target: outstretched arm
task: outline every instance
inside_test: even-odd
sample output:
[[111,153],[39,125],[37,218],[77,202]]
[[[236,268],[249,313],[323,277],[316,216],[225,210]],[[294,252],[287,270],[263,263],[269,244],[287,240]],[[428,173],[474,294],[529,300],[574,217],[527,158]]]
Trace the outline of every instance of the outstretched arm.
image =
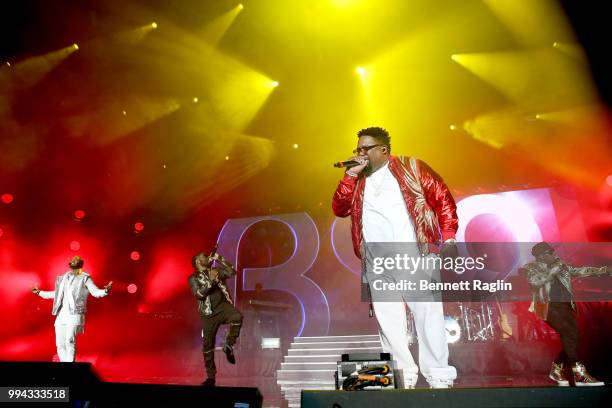
[[105,287],[105,289],[101,289],[96,286],[93,282],[93,280],[89,277],[85,278],[87,279],[85,284],[90,294],[95,297],[98,298],[104,297],[108,295],[108,291]]
[[36,288],[32,288],[32,292],[37,295],[44,299],[54,299],[55,292],[53,291],[42,291],[35,287]]
[[574,267],[570,265],[567,265],[570,273],[572,277],[593,277],[609,275],[612,271],[606,266],[600,267]]

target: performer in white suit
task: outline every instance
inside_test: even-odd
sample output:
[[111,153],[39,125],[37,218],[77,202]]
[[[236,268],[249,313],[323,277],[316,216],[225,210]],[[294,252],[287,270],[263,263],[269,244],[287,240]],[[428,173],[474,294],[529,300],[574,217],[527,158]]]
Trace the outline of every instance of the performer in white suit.
[[56,344],[58,357],[61,362],[74,362],[76,353],[76,335],[84,332],[84,325],[88,293],[97,298],[106,297],[113,286],[111,281],[103,289],[99,289],[93,282],[90,276],[83,271],[84,260],[80,257],[75,255],[69,263],[71,270],[56,278],[55,291],[42,291],[37,288],[32,289],[33,293],[45,299],[54,299],[52,315],[57,316],[55,322]]

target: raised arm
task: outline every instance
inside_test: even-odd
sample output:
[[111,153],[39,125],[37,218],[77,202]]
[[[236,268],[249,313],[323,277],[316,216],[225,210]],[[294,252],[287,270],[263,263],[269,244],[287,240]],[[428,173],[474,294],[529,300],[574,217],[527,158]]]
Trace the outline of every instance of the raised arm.
[[218,279],[227,279],[236,276],[236,271],[230,262],[220,256],[216,258],[218,267],[216,268],[218,271]]
[[345,173],[344,177],[341,179],[332,199],[332,209],[335,215],[339,217],[348,217],[351,213],[351,207],[353,196],[358,178],[359,177],[351,176]]

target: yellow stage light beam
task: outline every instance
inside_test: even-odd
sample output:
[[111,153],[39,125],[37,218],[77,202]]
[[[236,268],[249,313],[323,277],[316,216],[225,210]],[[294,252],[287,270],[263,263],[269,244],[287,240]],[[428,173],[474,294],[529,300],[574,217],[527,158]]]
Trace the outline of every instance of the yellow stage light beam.
[[113,35],[112,37],[115,41],[128,43],[129,44],[135,44],[141,41],[150,33],[158,28],[158,22],[152,22],[137,28],[121,32]]
[[490,18],[490,11],[479,2],[451,2],[444,12],[418,22],[407,34],[367,62],[367,81],[363,84],[369,88],[370,114],[380,126],[393,129],[396,136],[393,149],[397,152],[415,152],[420,155],[427,154],[427,149],[432,150],[435,143],[429,138],[418,137],[417,135],[443,135],[445,129],[439,126],[463,117],[457,110],[463,95],[469,91],[476,100],[483,95],[491,100],[491,89],[469,89],[470,84],[463,80],[464,75],[446,57],[467,44],[481,44],[484,37],[489,47],[499,38],[499,22]]
[[91,113],[81,116],[76,116],[66,119],[64,123],[71,135],[78,137],[87,135],[100,144],[106,144],[118,139],[125,135],[133,132],[178,110],[181,106],[177,100],[167,98],[161,99],[135,95],[122,99],[122,105],[128,109],[118,110],[115,103],[111,103]]
[[73,44],[69,46],[43,55],[28,58],[13,65],[10,70],[5,70],[4,74],[9,76],[6,78],[8,86],[14,89],[21,89],[30,87],[37,83],[42,79],[53,69],[73,53],[78,50],[78,44]]
[[[163,25],[164,29],[163,35],[158,36],[147,45],[156,52],[143,53],[140,57],[143,62],[147,62],[175,75],[176,67],[180,66],[184,76],[196,79],[198,88],[202,89],[202,93],[198,97],[208,105],[214,107],[214,115],[223,127],[235,131],[242,131],[255,116],[273,90],[279,86],[278,82],[253,69],[236,59],[226,55],[206,42],[200,37],[166,21]],[[201,102],[200,106],[205,105]]]
[[464,123],[463,128],[475,139],[495,149],[503,149],[512,154],[516,154],[525,160],[529,160],[568,180],[584,185],[596,186],[598,182],[592,175],[603,174],[609,170],[609,159],[600,153],[609,150],[607,136],[609,132],[604,110],[597,105],[564,111],[534,114],[520,108],[513,107],[481,115]]
[[573,61],[566,60],[549,48],[536,50],[492,53],[454,54],[451,59],[497,89],[510,99],[524,107],[540,110],[547,107],[563,105],[568,106],[587,103],[595,99],[595,91],[588,78],[586,67]]
[[[176,167],[168,168],[163,179],[158,180],[159,185],[144,193],[142,198],[143,202],[150,202],[153,207],[178,209],[177,213],[186,216],[193,210],[220,197],[244,183],[269,165],[276,152],[275,143],[265,138],[224,130],[205,120],[200,131],[195,126],[190,132],[189,136],[183,135],[187,147],[182,151],[173,148],[168,154],[174,154],[173,161]],[[141,185],[143,179],[150,176],[144,171],[143,170],[122,187],[127,192]]]
[[572,38],[572,31],[569,23],[562,8],[557,1],[549,0],[528,1],[512,0],[484,0],[484,2],[496,15],[513,34],[516,39],[523,45],[529,47],[542,47],[546,46],[559,38]]
[[553,44],[553,48],[567,55],[580,60],[584,62],[588,60],[587,59],[585,53],[583,49],[579,44],[575,43],[571,43],[555,41]]
[[362,101],[364,110],[362,119],[364,123],[382,123],[382,118],[378,116],[377,105],[375,101],[372,85],[372,79],[373,73],[371,67],[361,66],[357,66],[355,71],[360,80],[361,86]]
[[218,44],[234,21],[238,15],[245,7],[241,4],[238,5],[215,19],[204,27],[201,31],[201,38],[208,43],[214,46]]
[[540,113],[536,114],[536,119],[550,122],[573,128],[573,129],[582,131],[585,135],[604,134],[607,125],[604,119],[606,115],[605,111],[598,105],[591,105],[589,106],[581,106],[563,110]]
[[[211,201],[219,197],[242,184],[259,172],[268,167],[276,152],[275,144],[271,140],[264,138],[250,135],[240,134],[227,147],[232,150],[231,163],[222,164],[218,169],[218,177],[215,181],[207,177],[203,177],[197,185],[197,191],[191,191],[198,198],[195,200],[203,203]],[[226,162],[226,160],[218,160],[221,162]]]
[[248,68],[232,60],[228,60],[224,66],[219,68],[223,75],[218,75],[216,82],[211,82],[207,90],[209,93],[208,98],[216,113],[218,118],[226,128],[238,131],[244,129],[257,113],[273,90],[279,86],[278,82],[274,81],[262,74]]
[[476,140],[487,145],[495,149],[501,149],[507,144],[516,141],[516,135],[525,134],[525,129],[519,130],[525,119],[526,115],[513,109],[489,113],[481,115],[471,120],[466,121],[463,125],[463,129]]

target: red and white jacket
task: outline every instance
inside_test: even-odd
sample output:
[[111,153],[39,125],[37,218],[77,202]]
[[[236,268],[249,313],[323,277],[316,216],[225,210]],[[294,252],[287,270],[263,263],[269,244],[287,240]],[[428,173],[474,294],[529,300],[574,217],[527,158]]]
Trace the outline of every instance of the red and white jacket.
[[[389,156],[389,169],[398,182],[409,215],[415,228],[415,232],[421,252],[425,254],[431,252],[431,247],[442,241],[455,237],[458,226],[458,221],[455,202],[448,188],[440,176],[436,173],[424,162],[411,157],[395,156]],[[345,174],[339,184],[333,197],[332,208],[335,215],[339,217],[351,216],[351,230],[354,252],[361,260],[363,199],[366,180],[364,176],[354,177]]]

